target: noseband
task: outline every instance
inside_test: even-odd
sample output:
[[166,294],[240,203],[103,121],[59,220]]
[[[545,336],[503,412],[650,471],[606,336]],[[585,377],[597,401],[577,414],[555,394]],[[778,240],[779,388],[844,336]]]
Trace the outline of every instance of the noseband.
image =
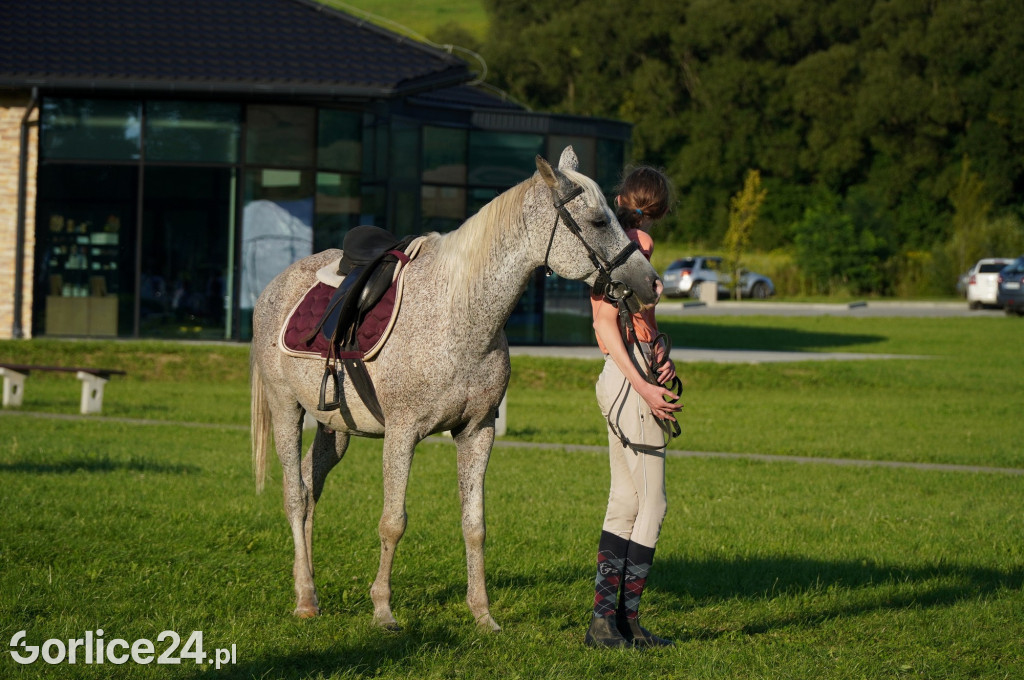
[[559,219],[564,222],[567,229],[578,238],[586,250],[598,276],[594,284],[594,289],[602,293],[616,305],[628,307],[631,313],[639,311],[640,306],[633,295],[632,289],[623,282],[613,278],[613,272],[627,261],[631,254],[639,248],[638,244],[632,240],[610,261],[605,260],[585,239],[581,228],[566,208],[567,204],[583,193],[584,189],[578,184],[564,196],[560,196],[555,188],[551,188],[553,205],[557,213],[551,234],[545,259],[545,266],[547,274],[551,273],[548,261]]

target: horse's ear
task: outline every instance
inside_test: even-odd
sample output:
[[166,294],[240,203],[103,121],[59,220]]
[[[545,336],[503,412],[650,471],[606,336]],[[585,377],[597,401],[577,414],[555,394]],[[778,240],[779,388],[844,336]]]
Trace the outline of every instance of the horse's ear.
[[536,165],[539,173],[548,187],[554,189],[559,185],[559,180],[557,176],[557,171],[542,156],[538,155],[536,157]]
[[558,168],[562,170],[566,170],[577,171],[579,163],[573,147],[570,145],[565,147],[561,155]]

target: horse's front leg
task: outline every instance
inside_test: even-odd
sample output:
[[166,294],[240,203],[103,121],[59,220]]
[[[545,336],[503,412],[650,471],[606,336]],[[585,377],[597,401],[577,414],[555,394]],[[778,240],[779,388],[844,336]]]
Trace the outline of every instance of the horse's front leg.
[[381,552],[378,572],[370,591],[374,609],[374,624],[396,632],[401,628],[393,616],[391,608],[391,575],[396,548],[406,529],[407,521],[405,502],[408,483],[416,439],[407,432],[398,433],[393,427],[386,432],[383,449],[383,508],[379,526],[379,534],[381,542]]
[[484,499],[484,487],[485,475],[494,439],[493,418],[490,423],[475,429],[468,427],[454,436],[457,449],[458,474],[462,513],[462,525],[466,549],[468,582],[467,591],[467,604],[478,626],[489,631],[499,631],[500,627],[491,616],[485,580],[484,547],[486,533]]

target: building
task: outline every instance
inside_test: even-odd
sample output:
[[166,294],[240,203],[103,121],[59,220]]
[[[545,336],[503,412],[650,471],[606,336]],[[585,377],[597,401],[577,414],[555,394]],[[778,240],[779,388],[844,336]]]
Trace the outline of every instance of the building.
[[[625,158],[631,128],[620,122],[534,113],[473,86],[474,74],[462,60],[308,0],[43,0],[0,4],[0,338],[54,336],[249,339],[253,303],[263,286],[288,263],[312,252],[339,246],[346,231],[357,224],[378,224],[398,234],[451,230],[495,195],[532,174],[536,153],[555,160],[564,145],[574,144],[584,171],[610,190]],[[589,342],[590,336],[580,284],[536,278],[507,327],[512,342]]]

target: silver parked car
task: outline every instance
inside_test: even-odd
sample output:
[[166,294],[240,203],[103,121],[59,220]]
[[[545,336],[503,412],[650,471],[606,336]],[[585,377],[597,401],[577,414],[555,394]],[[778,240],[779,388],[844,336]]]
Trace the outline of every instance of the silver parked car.
[[[723,270],[723,258],[715,256],[696,256],[683,258],[672,262],[665,271],[663,277],[664,294],[669,297],[699,297],[701,284],[705,282],[717,282],[718,297],[728,297],[731,291],[730,286],[731,276]],[[767,276],[742,269],[739,281],[740,296],[744,298],[764,299],[775,294],[774,284]]]

